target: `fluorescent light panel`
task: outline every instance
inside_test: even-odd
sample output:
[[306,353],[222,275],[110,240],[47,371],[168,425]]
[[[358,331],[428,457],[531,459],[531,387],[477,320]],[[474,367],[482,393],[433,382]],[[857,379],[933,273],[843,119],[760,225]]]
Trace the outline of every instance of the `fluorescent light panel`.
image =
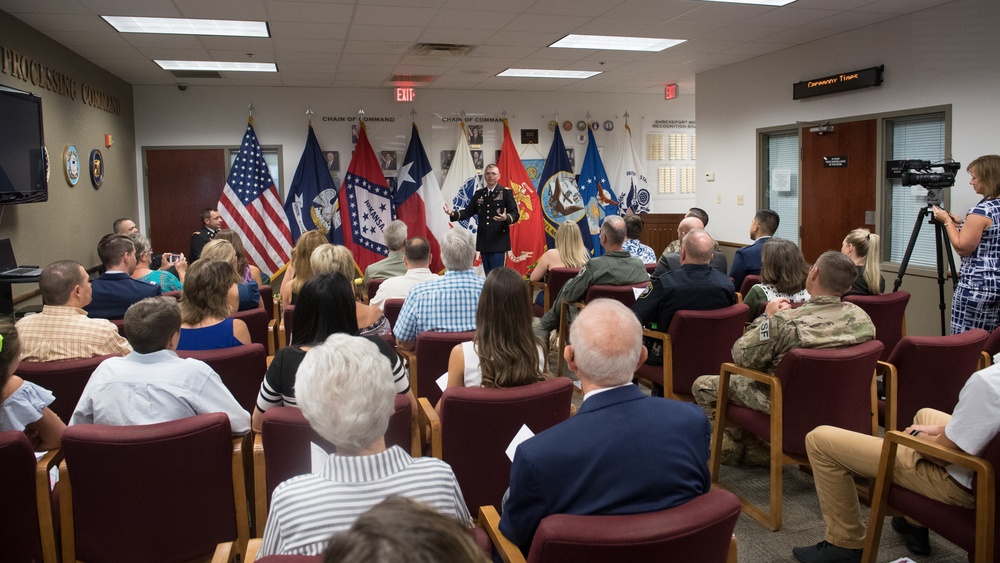
[[658,52],[684,42],[684,40],[636,37],[571,34],[548,46],[554,48],[568,48],[602,50],[643,51],[650,52]]
[[701,1],[747,4],[771,6],[783,6],[793,2],[796,0],[703,0]]
[[169,60],[154,60],[155,63],[165,70],[188,70],[221,71],[264,72],[277,72],[276,64],[272,63],[235,62],[215,61],[191,61]]
[[223,36],[258,37],[269,37],[267,22],[251,21],[196,19],[141,17],[115,16],[100,16],[121,33],[177,34],[188,35]]
[[562,70],[530,69],[516,69],[510,68],[496,75],[499,77],[515,77],[538,78],[554,78],[577,79],[585,79],[600,74],[600,71],[584,71]]

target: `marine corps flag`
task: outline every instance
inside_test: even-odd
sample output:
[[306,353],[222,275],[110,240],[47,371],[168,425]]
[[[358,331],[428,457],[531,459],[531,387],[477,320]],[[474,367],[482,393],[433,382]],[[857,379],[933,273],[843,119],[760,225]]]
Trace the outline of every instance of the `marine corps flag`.
[[506,266],[515,269],[523,275],[527,272],[527,268],[536,262],[545,250],[545,240],[540,200],[515,148],[506,118],[504,123],[504,137],[498,164],[500,175],[500,184],[509,186],[512,191],[519,210],[520,220],[510,227],[511,250],[506,257]]
[[338,194],[314,131],[310,123],[304,150],[290,186],[284,207],[290,226],[293,244],[305,232],[312,230],[321,231],[333,244],[343,244],[342,222],[339,211]]
[[[554,248],[554,239],[556,231],[563,221],[578,222],[585,217],[586,206],[580,193],[566,151],[559,128],[556,128],[552,145],[545,161],[541,176],[542,186],[540,196],[544,216],[546,237],[548,246]],[[592,248],[592,242],[589,236],[589,228],[584,221],[580,226],[583,239],[588,249]]]
[[357,264],[362,272],[371,264],[387,256],[388,252],[384,237],[384,228],[395,218],[392,197],[378,160],[367,138],[366,127],[362,120],[358,133],[358,141],[339,195],[339,204],[343,223],[351,227],[344,232],[344,244],[353,254]]

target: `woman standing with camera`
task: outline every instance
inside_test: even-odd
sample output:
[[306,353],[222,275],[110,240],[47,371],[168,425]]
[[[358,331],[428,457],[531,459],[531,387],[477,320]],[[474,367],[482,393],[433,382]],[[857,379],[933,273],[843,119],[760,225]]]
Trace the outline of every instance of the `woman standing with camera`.
[[991,332],[1000,325],[1000,233],[1000,202],[997,198],[1000,193],[1000,155],[985,155],[974,160],[966,167],[971,176],[970,185],[984,198],[971,208],[964,221],[936,206],[933,207],[934,218],[942,224],[954,249],[962,257],[958,284],[954,294],[952,305],[951,334],[957,334],[973,328],[982,328]]

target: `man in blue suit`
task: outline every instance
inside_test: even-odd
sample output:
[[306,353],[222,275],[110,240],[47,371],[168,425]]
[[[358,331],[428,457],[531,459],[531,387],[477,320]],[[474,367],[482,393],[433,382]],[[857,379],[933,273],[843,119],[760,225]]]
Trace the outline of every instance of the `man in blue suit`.
[[751,245],[740,249],[736,251],[729,277],[733,278],[735,289],[739,291],[746,275],[759,275],[761,270],[761,249],[766,242],[776,231],[779,225],[779,218],[778,214],[768,209],[764,209],[757,212],[752,221],[750,229],[750,239],[756,241]]
[[102,238],[98,246],[98,253],[106,272],[91,282],[92,292],[92,300],[84,309],[91,318],[122,319],[129,306],[147,297],[157,296],[161,294],[161,288],[157,284],[135,280],[130,277],[137,263],[134,246],[128,235],[110,234]]
[[680,505],[710,490],[709,458],[710,428],[707,418],[695,405],[662,398],[647,397],[631,383],[635,369],[645,361],[647,353],[641,342],[642,329],[636,316],[620,302],[601,298],[588,304],[570,327],[570,344],[563,355],[581,381],[584,400],[578,414],[518,445],[512,466],[510,482],[499,530],[527,555],[539,521],[551,514],[602,515],[647,513]]

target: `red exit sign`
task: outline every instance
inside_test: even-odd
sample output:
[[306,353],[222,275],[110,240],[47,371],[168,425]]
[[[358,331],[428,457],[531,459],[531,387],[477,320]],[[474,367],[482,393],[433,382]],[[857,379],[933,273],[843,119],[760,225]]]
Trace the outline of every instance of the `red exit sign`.
[[670,100],[676,98],[678,89],[677,84],[669,84],[665,86],[665,100]]
[[396,87],[395,90],[395,101],[400,102],[410,102],[414,101],[415,97],[415,89],[411,87]]

